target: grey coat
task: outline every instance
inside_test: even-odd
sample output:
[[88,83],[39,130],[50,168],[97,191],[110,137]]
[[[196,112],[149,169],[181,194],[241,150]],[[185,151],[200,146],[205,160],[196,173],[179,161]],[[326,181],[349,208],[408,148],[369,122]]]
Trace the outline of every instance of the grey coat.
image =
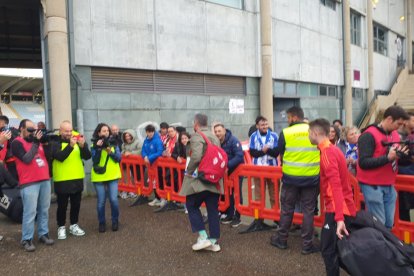
[[[209,191],[215,193],[220,193],[216,186],[212,184],[206,184],[196,178],[190,177],[198,167],[200,162],[202,158],[205,153],[207,145],[203,138],[200,134],[196,133],[191,136],[190,143],[191,156],[187,168],[187,172],[184,178],[180,194],[186,196],[193,194],[198,193],[205,191]],[[217,137],[207,128],[201,128],[201,130],[214,145],[220,146],[220,143]],[[223,185],[224,184],[220,183],[220,189],[223,190]]]
[[[122,145],[122,149],[121,153],[123,154],[128,151],[135,155],[141,155],[142,146],[142,142],[138,139],[136,132],[132,129],[128,129],[124,131],[122,137],[123,144]],[[124,139],[124,137],[125,133],[129,133],[132,137],[132,142],[129,144],[126,143]]]

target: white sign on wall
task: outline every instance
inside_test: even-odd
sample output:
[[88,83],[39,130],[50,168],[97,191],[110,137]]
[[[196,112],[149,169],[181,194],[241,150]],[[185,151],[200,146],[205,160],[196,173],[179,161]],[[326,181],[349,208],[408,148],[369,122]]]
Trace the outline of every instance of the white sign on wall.
[[230,99],[229,104],[229,113],[232,114],[244,114],[244,99]]

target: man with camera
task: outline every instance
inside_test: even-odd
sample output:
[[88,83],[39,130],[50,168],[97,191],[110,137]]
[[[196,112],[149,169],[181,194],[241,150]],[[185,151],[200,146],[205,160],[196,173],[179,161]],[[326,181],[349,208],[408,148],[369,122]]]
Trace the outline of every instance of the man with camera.
[[35,129],[35,124],[27,118],[20,122],[19,128],[20,132],[20,136],[13,141],[11,147],[13,154],[16,158],[16,165],[23,204],[22,237],[22,245],[26,251],[31,252],[35,251],[35,247],[32,242],[34,234],[35,222],[37,216],[38,233],[39,241],[48,245],[53,245],[54,241],[49,238],[48,219],[48,213],[50,205],[51,187],[49,172],[49,168],[44,148],[40,141],[42,137],[42,132]]
[[409,118],[406,112],[399,106],[394,105],[386,109],[382,120],[379,124],[369,125],[359,138],[358,142],[359,156],[356,175],[362,191],[368,211],[376,217],[390,230],[393,226],[394,222],[394,215],[396,198],[397,194],[394,187],[398,166],[397,162],[400,157],[408,156],[408,149],[405,145],[401,145],[397,129]]
[[60,124],[59,135],[59,139],[51,143],[51,151],[52,167],[54,186],[57,197],[57,213],[58,235],[58,239],[66,239],[66,212],[69,200],[70,198],[70,223],[69,232],[75,236],[82,236],[86,233],[78,225],[78,220],[79,214],[85,175],[84,171],[83,160],[87,160],[91,158],[91,153],[86,142],[84,136],[73,132],[71,121],[64,121]]

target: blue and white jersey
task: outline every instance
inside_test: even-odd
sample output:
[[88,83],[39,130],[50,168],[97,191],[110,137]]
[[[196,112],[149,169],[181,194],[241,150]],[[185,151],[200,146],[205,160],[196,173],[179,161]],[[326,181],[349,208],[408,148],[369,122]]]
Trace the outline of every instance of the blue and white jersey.
[[[261,151],[266,144],[271,149],[277,148],[278,144],[278,136],[275,132],[271,132],[269,129],[265,136],[260,135],[260,133],[258,129],[257,131],[252,134],[250,138],[249,148],[252,149],[256,150]],[[277,159],[267,154],[266,155],[259,157],[254,157],[253,156],[252,161],[254,165],[265,166],[277,166]]]

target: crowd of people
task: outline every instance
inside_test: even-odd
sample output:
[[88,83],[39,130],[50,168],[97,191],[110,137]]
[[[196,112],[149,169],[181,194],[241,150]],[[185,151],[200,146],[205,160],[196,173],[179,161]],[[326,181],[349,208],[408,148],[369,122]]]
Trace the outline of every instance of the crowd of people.
[[[208,142],[224,149],[228,159],[226,174],[231,175],[239,165],[244,164],[244,153],[240,142],[222,122],[215,122],[209,130],[207,115],[195,114],[193,127],[194,133],[190,135],[184,127],[161,123],[159,132],[151,123],[145,127],[146,138],[142,142],[134,129],[127,129],[122,133],[117,125],[98,124],[93,133],[90,147],[83,135],[74,131],[70,121],[63,121],[60,125],[58,135],[52,138],[46,134],[44,125],[25,119],[14,132],[8,128],[8,118],[0,115],[0,180],[12,186],[19,186],[23,203],[22,236],[21,244],[26,251],[36,251],[33,241],[36,221],[39,242],[53,246],[54,240],[49,236],[48,221],[52,181],[57,199],[57,239],[66,239],[66,212],[70,201],[70,218],[69,233],[75,236],[82,236],[86,233],[78,224],[85,175],[84,161],[92,158],[91,181],[96,189],[98,226],[99,232],[106,232],[105,201],[109,199],[111,210],[111,229],[116,232],[119,227],[119,209],[118,198],[137,197],[134,193],[118,193],[118,182],[122,174],[120,164],[122,156],[141,155],[147,165],[152,165],[160,157],[171,157],[179,163],[187,162],[185,172],[168,171],[168,178],[159,170],[158,185],[162,190],[166,182],[171,185],[169,176],[173,174],[173,188],[186,198],[185,207],[193,232],[198,233],[198,239],[192,247],[194,251],[203,250],[220,251],[220,223],[238,227],[241,223],[241,218],[235,207],[234,191],[230,192],[230,206],[227,211],[219,214],[218,203],[223,190],[222,184],[214,185],[198,178],[198,167],[205,154]],[[281,250],[286,249],[294,212],[303,212],[302,235],[302,254],[306,255],[321,251],[325,262],[328,275],[339,275],[339,265],[335,247],[335,240],[347,235],[347,224],[356,214],[352,190],[347,180],[348,174],[355,175],[364,195],[366,209],[374,215],[390,230],[393,226],[397,194],[394,188],[397,173],[413,175],[414,113],[408,113],[398,106],[391,106],[385,111],[382,121],[360,130],[355,126],[344,127],[340,120],[334,120],[331,125],[326,119],[306,120],[302,108],[294,106],[287,110],[288,125],[279,135],[271,130],[265,117],[258,116],[255,123],[249,130],[249,150],[254,166],[282,166],[282,173],[280,193],[281,217],[271,226],[279,229],[271,236],[270,243]],[[318,211],[318,198],[320,190],[324,198],[325,222],[321,237],[321,246],[314,244],[313,217]],[[400,219],[410,221],[410,209],[414,208],[414,195],[402,191],[399,195]],[[271,206],[275,205],[275,183],[269,178],[263,182],[267,189]],[[154,183],[148,183],[154,187],[154,198],[147,204],[162,208],[168,202],[157,194]],[[255,200],[261,198],[260,179],[253,179]],[[266,225],[262,219],[255,219],[248,229],[263,229]],[[135,171],[139,180],[147,175],[140,168]],[[200,207],[205,202],[207,218],[200,212]],[[239,177],[238,185],[242,191],[243,177]],[[178,183],[179,173],[183,174],[183,183]],[[208,234],[204,225],[207,220],[209,229]]]

